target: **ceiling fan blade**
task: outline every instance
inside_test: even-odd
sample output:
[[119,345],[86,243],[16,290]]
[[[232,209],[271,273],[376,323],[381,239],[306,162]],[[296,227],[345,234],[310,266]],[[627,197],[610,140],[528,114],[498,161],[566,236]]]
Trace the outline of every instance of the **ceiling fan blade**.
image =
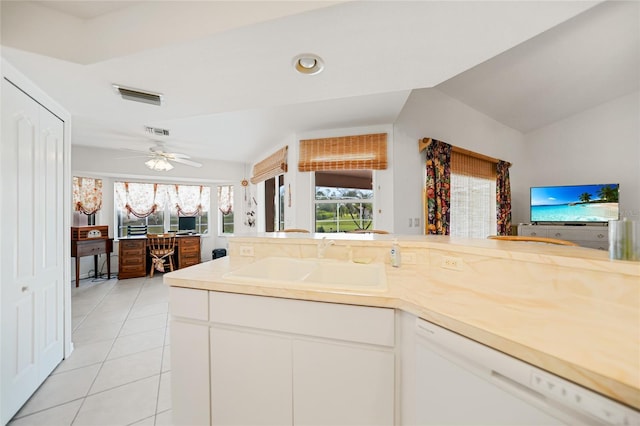
[[190,156],[185,154],[179,153],[165,153],[165,155],[171,159],[175,158],[186,159],[191,158]]
[[145,158],[149,158],[149,155],[131,155],[133,156],[119,157],[115,158],[116,160],[129,159]]
[[201,167],[202,165],[203,164],[194,161],[180,158],[169,159],[171,161],[195,167]]

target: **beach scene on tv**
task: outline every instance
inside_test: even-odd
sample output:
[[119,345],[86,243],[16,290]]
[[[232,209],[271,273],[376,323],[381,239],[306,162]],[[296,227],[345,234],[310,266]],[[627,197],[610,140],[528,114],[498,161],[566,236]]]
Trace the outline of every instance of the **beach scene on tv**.
[[619,220],[619,205],[618,201],[619,191],[619,184],[598,184],[596,185],[538,187],[531,187],[531,222],[606,222],[610,220]]

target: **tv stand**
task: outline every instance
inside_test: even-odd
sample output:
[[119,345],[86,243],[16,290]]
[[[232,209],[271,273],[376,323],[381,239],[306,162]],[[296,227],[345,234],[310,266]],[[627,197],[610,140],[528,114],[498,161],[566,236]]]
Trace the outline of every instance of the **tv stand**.
[[603,250],[608,250],[608,226],[587,226],[583,224],[542,225],[540,224],[518,224],[518,235],[540,237],[553,238],[571,241],[583,247],[593,248]]

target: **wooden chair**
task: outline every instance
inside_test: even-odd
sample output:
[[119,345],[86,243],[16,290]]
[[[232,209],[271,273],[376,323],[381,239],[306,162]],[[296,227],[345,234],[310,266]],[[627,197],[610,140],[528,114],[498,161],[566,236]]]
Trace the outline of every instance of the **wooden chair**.
[[573,242],[559,239],[543,237],[523,236],[503,236],[491,235],[486,238],[491,239],[509,241],[517,241],[536,242],[553,244],[569,246],[580,246]]
[[369,230],[365,230],[362,229],[358,230],[350,231],[350,233],[367,234],[365,233],[382,234],[389,234],[389,232],[384,230],[375,230],[377,229]]
[[280,232],[295,233],[309,233],[311,232],[305,229],[293,228],[288,228],[290,229],[285,229]]
[[175,234],[147,234],[148,240],[149,253],[151,257],[151,262],[150,277],[153,277],[155,270],[162,272],[165,272],[166,261],[168,260],[169,270],[174,272],[174,264],[173,260],[176,244],[176,239]]

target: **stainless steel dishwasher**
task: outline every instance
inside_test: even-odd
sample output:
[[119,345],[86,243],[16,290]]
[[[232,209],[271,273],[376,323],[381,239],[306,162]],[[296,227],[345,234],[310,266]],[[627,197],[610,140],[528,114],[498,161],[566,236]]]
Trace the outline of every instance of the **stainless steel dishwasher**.
[[474,341],[418,318],[416,324],[416,423],[422,425],[563,425],[600,425],[604,424],[623,425],[640,425],[640,412],[545,371]]

